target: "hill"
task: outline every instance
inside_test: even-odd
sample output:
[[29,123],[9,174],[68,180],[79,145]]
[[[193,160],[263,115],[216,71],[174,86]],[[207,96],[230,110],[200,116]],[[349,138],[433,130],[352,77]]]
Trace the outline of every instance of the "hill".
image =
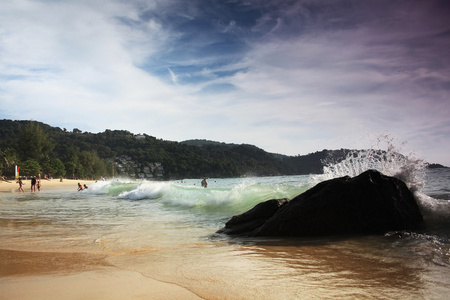
[[54,177],[67,177],[92,178],[118,176],[125,176],[135,178],[178,179],[186,178],[260,176],[314,174],[323,173],[323,161],[341,161],[350,150],[324,150],[305,155],[291,156],[269,153],[255,146],[246,144],[233,144],[204,140],[193,140],[178,142],[164,140],[145,134],[136,134],[123,130],[106,130],[100,133],[83,132],[76,128],[70,131],[35,121],[22,121],[0,120],[0,175],[14,176],[14,165],[20,165],[20,175],[34,175],[40,173],[48,174]]

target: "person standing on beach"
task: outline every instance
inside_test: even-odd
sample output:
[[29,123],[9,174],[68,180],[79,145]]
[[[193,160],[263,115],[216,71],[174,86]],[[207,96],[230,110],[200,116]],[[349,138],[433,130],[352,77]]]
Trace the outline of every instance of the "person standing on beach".
[[19,178],[20,179],[16,182],[19,183],[19,189],[18,190],[22,192],[24,192],[23,187],[23,183],[21,179]]
[[35,192],[36,188],[36,178],[34,175],[31,180],[31,192],[35,191],[33,192]]

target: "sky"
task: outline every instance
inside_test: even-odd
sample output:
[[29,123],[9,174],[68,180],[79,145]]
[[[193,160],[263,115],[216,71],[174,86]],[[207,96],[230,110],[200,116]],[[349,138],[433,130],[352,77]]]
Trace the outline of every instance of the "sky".
[[417,156],[429,162],[450,165],[450,2],[433,0],[322,0],[93,0],[17,0],[0,2],[0,119],[35,120],[70,131],[75,128],[94,133],[110,130],[126,130],[178,142],[190,139],[205,139],[223,142],[252,144],[269,152],[291,155],[301,155],[326,149],[349,149],[382,148],[391,143],[405,155]]

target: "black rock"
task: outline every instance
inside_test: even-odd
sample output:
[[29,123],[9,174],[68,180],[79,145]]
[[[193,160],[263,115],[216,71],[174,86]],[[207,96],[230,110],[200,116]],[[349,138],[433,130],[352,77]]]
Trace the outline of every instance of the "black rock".
[[[369,170],[353,178],[347,176],[322,182],[288,202],[286,199],[277,200],[273,199],[259,204],[244,214],[232,218],[220,232],[231,234],[246,234],[252,236],[316,236],[346,234],[364,234],[383,233],[389,231],[411,229],[416,228],[424,221],[413,194],[402,180],[392,177],[383,175],[377,171]],[[261,207],[271,207],[267,211]]]
[[252,231],[256,229],[262,225],[279,210],[280,207],[285,204],[290,200],[284,198],[282,199],[272,199],[258,204],[250,210],[242,214],[233,217],[227,222],[225,227],[218,231],[218,233],[236,234],[247,233]]

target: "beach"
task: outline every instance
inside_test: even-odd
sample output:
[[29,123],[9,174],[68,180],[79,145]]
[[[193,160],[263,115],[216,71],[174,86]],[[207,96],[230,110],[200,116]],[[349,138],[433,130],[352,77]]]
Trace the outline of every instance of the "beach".
[[78,253],[29,252],[0,250],[1,267],[0,276],[0,299],[31,299],[35,300],[62,299],[202,299],[191,292],[175,284],[155,280],[137,272],[118,269],[104,261],[102,257]]
[[[86,180],[64,179],[61,183],[60,179],[41,179],[41,192],[48,192],[50,188],[51,190],[58,189],[64,189],[68,190],[72,189],[77,190],[78,188],[78,183],[84,186],[85,183],[88,186],[96,181],[92,180]],[[17,180],[7,179],[9,181],[4,181],[0,180],[0,192],[18,192],[19,185],[17,182]],[[26,180],[22,180],[23,184],[24,193],[31,192],[31,179]],[[39,192],[37,186],[36,187],[36,192]]]
[[264,200],[278,198],[292,198],[310,188],[317,181],[313,175],[248,178],[208,179],[208,188],[201,187],[201,179],[188,179],[181,181],[153,181],[122,179],[103,181],[79,181],[90,188],[77,192],[77,180],[54,181],[42,182],[42,192],[30,193],[30,181],[25,182],[24,193],[17,193],[18,184],[1,183],[0,204],[0,299],[284,299],[353,299],[357,298],[422,299],[442,299],[450,290],[448,279],[450,275],[448,218],[450,194],[446,191],[450,178],[448,170],[436,170],[425,173],[426,186],[420,199],[426,222],[425,227],[419,231],[392,232],[385,235],[305,238],[251,238],[227,236],[215,233],[233,216],[246,211]]
[[[106,256],[96,251],[92,252],[71,252],[70,249],[65,249],[61,252],[47,251],[43,248],[33,252],[29,246],[20,247],[11,247],[16,250],[3,249],[10,247],[4,245],[0,251],[0,299],[31,299],[36,300],[43,299],[202,299],[193,293],[175,284],[156,280],[137,272],[125,270],[115,267],[105,260]],[[88,180],[64,180],[54,179],[48,180],[44,178],[41,182],[41,191],[31,192],[31,180],[23,180],[24,194],[28,194],[77,191],[79,183],[88,186],[96,181]],[[0,193],[18,193],[18,183],[0,181]],[[10,220],[8,227],[15,226]]]

